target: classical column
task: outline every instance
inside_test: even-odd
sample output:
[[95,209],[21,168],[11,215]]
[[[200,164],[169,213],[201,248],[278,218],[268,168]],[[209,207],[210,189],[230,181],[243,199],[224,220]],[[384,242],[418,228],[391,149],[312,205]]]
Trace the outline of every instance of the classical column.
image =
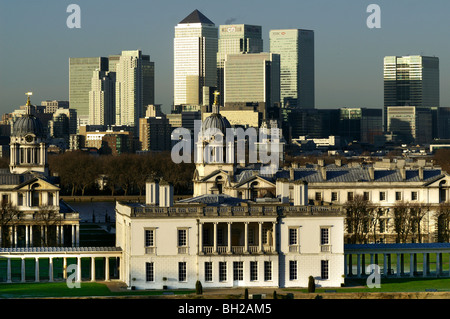
[[347,255],[349,256],[349,260],[348,262],[349,266],[348,271],[349,276],[352,276],[353,275],[352,268],[353,267],[352,264],[352,254]]
[[72,227],[72,247],[75,247],[75,225],[71,225]]
[[77,225],[76,228],[76,247],[79,247],[79,225]]
[[273,229],[272,233],[273,239],[273,252],[276,252],[277,244],[277,240],[275,239],[277,239],[276,235],[277,237],[276,228],[276,222],[273,222]]
[[56,245],[58,246],[60,243],[60,233],[59,235],[60,230],[60,226],[58,225],[56,225]]
[[49,257],[49,282],[53,282],[53,257]]
[[248,226],[249,222],[244,222],[244,230],[245,228],[244,235],[244,253],[247,254],[248,252]]
[[397,277],[400,277],[401,271],[401,254],[398,254],[397,252]]
[[262,222],[258,222],[259,229],[258,230],[259,234],[257,235],[259,236],[258,239],[259,246],[258,251],[261,253],[263,250],[262,236],[263,226],[262,228],[263,223]]
[[231,227],[232,223],[230,222],[228,222],[227,225],[228,230],[227,233],[227,245],[228,245],[227,249],[227,253],[231,254],[232,253],[231,238]]
[[25,257],[22,257],[21,262],[21,282],[25,282],[25,273],[26,275],[25,268]]
[[217,250],[217,228],[218,222],[214,222],[213,225],[213,254],[217,254],[218,253]]
[[361,277],[361,255],[359,254],[357,254],[357,277]]
[[39,282],[39,258],[37,257],[35,257],[35,282]]
[[416,254],[412,253],[410,255],[410,277],[414,277],[414,255]]
[[200,246],[199,250],[201,255],[204,254],[203,247],[203,223],[201,222],[199,222],[199,248]]
[[65,257],[63,257],[63,278],[66,279],[67,279],[67,258]]
[[391,254],[389,253],[387,257],[388,257],[388,272],[386,273],[391,274],[391,266],[392,266],[391,262],[392,258]]
[[427,255],[425,252],[423,255],[423,277],[426,277],[427,275],[427,270],[428,272],[427,265],[428,267],[427,262]]
[[384,276],[386,277],[388,276],[387,265],[387,255],[385,252],[383,255],[383,262]]
[[95,281],[95,257],[91,257],[91,281]]
[[440,253],[436,253],[436,277],[439,277],[440,273],[441,266],[440,261],[441,257],[440,259]]
[[33,225],[30,225],[29,228],[29,247],[33,247]]
[[25,225],[25,247],[28,248],[29,246],[29,227],[30,227],[29,225]]
[[110,281],[109,266],[109,257],[105,257],[105,281]]
[[402,254],[404,253],[400,254],[401,262],[401,275],[404,275],[404,254]]
[[11,283],[12,282],[11,277],[11,259],[9,258],[7,258],[7,283]]
[[61,246],[64,247],[64,227],[65,226],[61,225]]
[[374,264],[374,254],[370,254],[370,264]]
[[361,255],[362,261],[362,270],[361,268],[362,275],[365,275],[366,268],[365,263],[365,254],[363,254]]
[[77,282],[81,282],[81,257],[77,257],[77,271],[76,280]]
[[17,225],[15,225],[14,227],[13,225],[14,232],[13,237],[14,235],[14,242],[13,247],[17,248]]

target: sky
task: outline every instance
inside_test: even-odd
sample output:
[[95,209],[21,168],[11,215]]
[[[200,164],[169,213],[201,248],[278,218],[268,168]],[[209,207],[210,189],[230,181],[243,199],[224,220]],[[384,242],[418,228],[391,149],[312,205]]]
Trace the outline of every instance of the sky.
[[[440,60],[440,106],[450,108],[450,43],[449,39],[450,19],[450,0],[285,0],[229,0],[225,1],[211,0],[48,0],[42,1],[20,0],[0,0],[0,114],[13,111],[26,102],[25,92],[33,91],[32,103],[38,105],[45,100],[69,100],[69,57],[106,56],[128,50],[140,49],[155,62],[155,104],[161,104],[164,112],[170,112],[173,99],[173,49],[174,27],[196,8],[218,26],[224,24],[250,24],[262,26],[265,53],[269,51],[269,31],[273,29],[287,29],[293,28],[315,30],[315,86],[316,108],[362,107],[381,108],[383,104],[383,57],[390,55],[418,55],[437,56]],[[77,4],[81,10],[81,28],[68,28],[66,21],[73,11],[67,12],[69,4]],[[373,13],[366,10],[370,4],[377,4],[380,8],[381,28],[367,28],[367,18]]]

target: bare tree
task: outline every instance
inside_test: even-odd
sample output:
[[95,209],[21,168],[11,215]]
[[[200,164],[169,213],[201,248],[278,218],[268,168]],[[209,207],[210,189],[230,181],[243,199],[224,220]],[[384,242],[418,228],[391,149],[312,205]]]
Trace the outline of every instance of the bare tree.
[[10,227],[17,225],[21,213],[16,207],[7,202],[0,202],[0,218],[1,238],[0,247],[10,247],[12,242],[11,234],[10,231]]
[[366,200],[362,195],[356,195],[353,199],[347,202],[344,206],[347,215],[346,219],[347,231],[351,235],[350,239],[351,243],[356,244],[366,243],[370,229],[370,223],[373,218],[373,215],[375,208],[370,201]]
[[416,235],[417,237],[417,242],[421,243],[422,241],[421,224],[424,217],[429,211],[430,208],[428,204],[420,203],[411,203],[410,206],[411,229],[411,233],[414,241],[416,240]]
[[35,212],[34,220],[36,225],[43,227],[44,231],[44,236],[41,236],[41,246],[46,247],[52,247],[57,246],[56,235],[56,231],[55,226],[60,226],[62,223],[62,217],[60,213],[51,206],[42,206],[39,210]]
[[443,202],[445,203],[441,203],[436,213],[436,221],[438,228],[438,239],[437,237],[438,242],[450,242],[450,202]]

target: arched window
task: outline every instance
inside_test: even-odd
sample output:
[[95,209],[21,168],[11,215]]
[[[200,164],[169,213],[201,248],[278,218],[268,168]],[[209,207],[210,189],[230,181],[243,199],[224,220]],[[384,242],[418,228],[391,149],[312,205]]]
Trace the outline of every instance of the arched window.
[[260,184],[257,182],[252,182],[250,185],[250,199],[252,200],[256,200],[254,199],[258,198],[258,189],[256,187]]

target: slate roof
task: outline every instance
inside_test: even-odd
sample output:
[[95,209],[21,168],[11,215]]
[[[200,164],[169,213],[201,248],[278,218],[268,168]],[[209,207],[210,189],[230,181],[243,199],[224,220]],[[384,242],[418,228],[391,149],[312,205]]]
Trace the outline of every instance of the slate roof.
[[213,25],[215,24],[199,11],[196,9],[194,11],[181,21],[178,23],[181,24],[199,23],[206,24],[213,24]]
[[241,203],[243,202],[247,202],[248,201],[242,199],[233,197],[225,194],[205,194],[207,195],[202,195],[195,197],[184,199],[177,202],[178,203],[186,204],[189,203],[196,203],[205,204],[208,206],[237,206]]

